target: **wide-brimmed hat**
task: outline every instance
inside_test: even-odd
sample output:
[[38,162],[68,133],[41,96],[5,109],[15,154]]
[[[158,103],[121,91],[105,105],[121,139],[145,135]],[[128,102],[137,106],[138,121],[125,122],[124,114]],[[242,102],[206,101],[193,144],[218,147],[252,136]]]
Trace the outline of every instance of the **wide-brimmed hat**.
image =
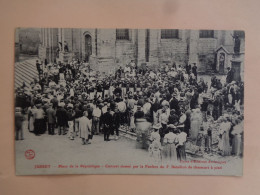
[[62,102],[61,103],[60,102],[58,106],[63,107],[66,105],[64,104],[66,103]]
[[152,126],[154,127],[151,128],[155,129],[159,129],[162,128],[161,124],[159,123]]
[[37,94],[36,97],[39,98],[41,97],[41,94]]
[[69,103],[68,106],[68,108],[73,108],[73,104]]
[[174,129],[177,127],[175,125],[171,124],[170,124],[166,126],[169,128]]

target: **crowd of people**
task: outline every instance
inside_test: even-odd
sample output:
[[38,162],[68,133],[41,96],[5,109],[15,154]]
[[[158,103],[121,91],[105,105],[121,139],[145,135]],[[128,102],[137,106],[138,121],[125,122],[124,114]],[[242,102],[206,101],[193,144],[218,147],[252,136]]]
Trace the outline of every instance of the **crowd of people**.
[[243,137],[243,112],[240,107],[243,107],[244,87],[242,81],[234,81],[232,71],[229,67],[227,76],[220,78],[212,76],[210,81],[205,81],[202,77],[198,78],[196,64],[165,64],[156,69],[144,65],[138,68],[133,60],[124,67],[119,67],[114,73],[103,75],[99,72],[91,69],[88,63],[75,60],[67,64],[52,64],[35,62],[39,77],[28,85],[25,84],[15,90],[15,117],[16,139],[23,139],[22,121],[28,120],[28,130],[38,136],[48,131],[48,135],[65,135],[72,140],[78,137],[82,139],[82,144],[89,144],[94,135],[104,134],[104,141],[110,141],[112,135],[116,141],[119,137],[119,129],[136,133],[136,122],[141,119],[153,124],[149,135],[150,143],[149,154],[158,161],[162,158],[174,160],[186,160],[185,144],[188,140],[202,148],[203,152],[210,152],[213,138],[211,124],[219,123],[218,136],[218,148],[221,155],[242,155],[241,145]]

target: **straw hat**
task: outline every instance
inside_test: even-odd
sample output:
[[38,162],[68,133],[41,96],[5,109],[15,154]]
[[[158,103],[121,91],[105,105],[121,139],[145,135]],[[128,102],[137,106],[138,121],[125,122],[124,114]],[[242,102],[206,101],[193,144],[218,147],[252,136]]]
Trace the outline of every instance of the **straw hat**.
[[68,108],[73,108],[73,104],[69,103],[68,106]]
[[162,128],[161,124],[159,123],[155,125],[154,124],[152,128],[154,129],[158,129]]
[[60,108],[61,107],[64,107],[66,105],[64,104],[66,103],[63,102],[59,103]]
[[174,129],[177,127],[175,125],[171,124],[170,124],[166,126],[169,128]]

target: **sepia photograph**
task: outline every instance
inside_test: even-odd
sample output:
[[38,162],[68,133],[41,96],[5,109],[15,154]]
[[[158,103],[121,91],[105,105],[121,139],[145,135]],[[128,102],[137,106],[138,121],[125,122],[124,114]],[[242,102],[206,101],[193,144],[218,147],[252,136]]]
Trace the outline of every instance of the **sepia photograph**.
[[151,29],[110,29],[88,28],[16,28],[15,35],[14,111],[15,123],[14,135],[16,175],[90,174],[149,174],[172,175],[218,175],[243,176],[244,126],[244,78],[245,34],[243,30],[223,30]]

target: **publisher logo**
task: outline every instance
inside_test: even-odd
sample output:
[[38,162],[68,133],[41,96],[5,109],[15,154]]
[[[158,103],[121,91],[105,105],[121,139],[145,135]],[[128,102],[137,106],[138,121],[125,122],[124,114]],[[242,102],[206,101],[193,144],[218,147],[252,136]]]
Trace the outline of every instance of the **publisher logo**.
[[30,149],[25,151],[25,155],[26,159],[30,160],[34,159],[35,155],[35,152],[32,150]]

